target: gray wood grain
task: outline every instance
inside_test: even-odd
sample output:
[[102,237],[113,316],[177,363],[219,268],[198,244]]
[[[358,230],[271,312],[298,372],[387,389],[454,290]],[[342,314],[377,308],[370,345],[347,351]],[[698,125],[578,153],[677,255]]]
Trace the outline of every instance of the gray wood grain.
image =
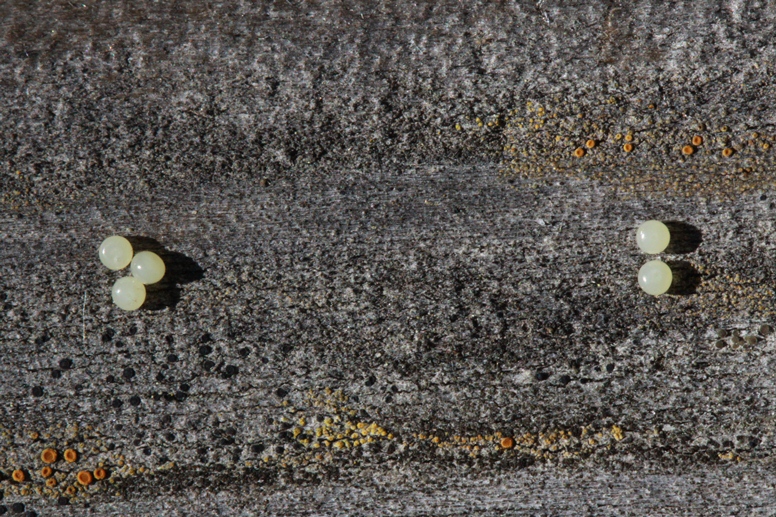
[[[767,4],[708,3],[419,3],[335,2],[47,4],[0,2],[0,395],[0,485],[6,506],[21,502],[40,515],[773,515],[774,281],[772,11]],[[110,285],[121,276],[100,266],[95,249],[111,233],[129,236],[137,249],[155,249],[168,261],[168,276],[138,312],[124,313],[110,304]],[[646,259],[632,239],[636,225],[652,217],[672,223],[674,244],[664,257],[677,277],[670,294],[655,299],[639,291],[635,274]],[[56,487],[44,487],[39,456],[45,447],[77,449],[78,463],[56,463]],[[77,488],[75,472],[106,467],[110,478]],[[579,159],[572,153],[590,139],[596,144]],[[26,470],[28,482],[9,480],[14,469]],[[684,155],[694,135],[704,140]]]

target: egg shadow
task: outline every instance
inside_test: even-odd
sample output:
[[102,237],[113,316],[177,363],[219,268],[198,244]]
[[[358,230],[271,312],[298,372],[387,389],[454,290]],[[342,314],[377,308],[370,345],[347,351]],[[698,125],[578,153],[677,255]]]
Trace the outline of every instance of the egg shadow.
[[670,240],[665,252],[671,254],[684,254],[691,253],[698,249],[703,240],[701,230],[694,226],[683,222],[673,221],[669,221],[664,223],[670,232]]
[[671,286],[666,294],[687,296],[697,294],[697,289],[701,281],[701,275],[688,261],[676,261],[674,262],[666,262],[672,271],[673,279]]
[[164,276],[160,282],[146,286],[146,300],[143,305],[143,309],[155,311],[167,308],[175,308],[181,298],[181,286],[193,282],[200,280],[204,277],[204,270],[192,259],[184,254],[168,250],[153,238],[138,236],[127,237],[135,253],[142,251],[150,251],[156,253],[164,261],[166,270]]

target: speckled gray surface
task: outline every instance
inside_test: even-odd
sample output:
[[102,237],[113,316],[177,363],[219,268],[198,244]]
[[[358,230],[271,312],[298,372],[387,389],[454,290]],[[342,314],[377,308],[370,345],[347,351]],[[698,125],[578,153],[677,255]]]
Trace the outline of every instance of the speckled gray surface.
[[[41,515],[776,515],[774,463],[774,248],[773,11],[765,4],[707,3],[409,3],[345,2],[97,3],[0,1],[0,427],[1,505],[22,504]],[[125,314],[110,304],[110,285],[121,275],[102,268],[95,254],[101,239],[113,233],[129,236],[137,248],[160,251],[170,270],[141,311]],[[637,223],[651,217],[673,222],[674,246],[663,256],[678,277],[669,295],[654,299],[639,291],[634,274],[645,261],[632,236]],[[44,486],[39,455],[47,447],[78,450],[78,462],[55,464],[56,486]],[[75,483],[75,472],[103,466],[110,476],[85,488]],[[9,479],[15,468],[27,473],[23,484]]]

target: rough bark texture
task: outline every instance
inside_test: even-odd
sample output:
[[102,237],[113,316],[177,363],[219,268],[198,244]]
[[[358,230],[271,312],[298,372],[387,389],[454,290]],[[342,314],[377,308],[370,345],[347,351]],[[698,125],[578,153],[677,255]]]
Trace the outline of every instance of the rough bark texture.
[[[766,2],[335,2],[38,2],[0,1],[0,461],[2,505],[22,504],[40,515],[768,515],[776,514],[774,383],[774,189],[776,10]],[[110,286],[120,275],[100,266],[95,249],[110,234],[128,235],[137,249],[157,250],[168,261],[168,275],[138,312],[124,313],[110,303]],[[635,273],[646,260],[633,239],[638,222],[654,218],[670,222],[674,241],[662,258],[672,265],[676,280],[670,294],[656,298],[639,291]],[[47,447],[78,450],[77,463],[55,463],[56,486],[45,487],[40,452]],[[110,478],[80,488],[75,472],[105,467]],[[27,472],[25,483],[9,479],[16,468]]]

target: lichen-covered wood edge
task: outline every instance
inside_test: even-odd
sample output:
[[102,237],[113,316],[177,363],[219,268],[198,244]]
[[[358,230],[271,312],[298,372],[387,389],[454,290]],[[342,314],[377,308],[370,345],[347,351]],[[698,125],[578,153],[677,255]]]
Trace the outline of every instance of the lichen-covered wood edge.
[[[728,2],[534,2],[349,2],[33,3],[13,0],[0,3],[0,426],[0,504],[46,515],[506,515],[773,514],[774,282],[774,16],[769,6]],[[140,311],[125,314],[110,303],[110,285],[122,275],[101,267],[95,250],[111,234],[127,235],[135,249],[162,255],[169,270]],[[671,265],[677,283],[658,299],[639,291],[635,273],[647,259],[633,240],[636,225],[651,218],[666,221],[677,241],[659,257]],[[43,450],[58,450],[51,478],[41,476]],[[90,485],[78,484],[77,472],[93,472]],[[66,448],[78,452],[73,463],[63,460]]]

